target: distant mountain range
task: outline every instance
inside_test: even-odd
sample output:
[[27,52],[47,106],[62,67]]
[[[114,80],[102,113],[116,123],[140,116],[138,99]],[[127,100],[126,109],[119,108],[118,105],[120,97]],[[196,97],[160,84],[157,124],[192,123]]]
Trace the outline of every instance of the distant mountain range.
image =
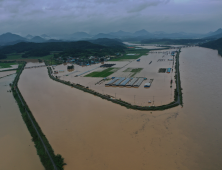
[[12,45],[22,42],[32,42],[36,43],[51,42],[58,42],[58,41],[60,42],[61,40],[57,40],[51,39],[51,37],[45,34],[43,34],[40,36],[35,36],[28,34],[27,36],[23,37],[22,36],[10,33],[7,33],[0,35],[0,46]]
[[162,31],[158,31],[153,33],[151,33],[144,29],[134,32],[134,33],[122,31],[122,30],[116,32],[104,33],[99,33],[95,35],[92,35],[85,32],[77,32],[73,34],[68,35],[64,35],[56,36],[55,34],[55,37],[68,41],[86,40],[102,38],[116,39],[120,39],[123,41],[140,41],[146,39],[165,39],[163,38],[170,39],[188,39],[207,38],[214,39],[219,38],[221,37],[217,35],[222,33],[222,29],[221,28],[214,32],[210,32],[206,34],[188,33],[183,32],[173,33],[166,33]]
[[222,38],[222,29],[221,28],[217,30],[218,31],[208,33],[206,37],[204,38],[213,39],[217,39]]
[[46,41],[47,40],[39,36],[36,36],[34,37],[29,40],[30,42],[41,43]]
[[144,29],[137,31],[133,33],[127,32],[121,30],[116,32],[104,33],[100,33],[95,35],[91,35],[85,32],[78,32],[68,35],[58,35],[57,37],[55,34],[53,39],[50,35],[43,34],[39,36],[35,36],[28,34],[27,36],[23,37],[22,36],[10,33],[7,33],[0,35],[0,46],[11,45],[21,42],[33,42],[37,43],[50,42],[55,42],[72,41],[85,40],[89,41],[102,38],[117,39],[121,40],[122,41],[141,41],[149,39],[215,39],[222,38],[222,29],[220,28],[214,32],[210,32],[206,34],[184,33],[186,32],[170,33],[166,33],[162,31],[151,33]]
[[1,45],[5,45],[9,44],[13,42],[19,42],[26,41],[26,38],[22,37],[18,35],[9,33],[5,33],[5,34],[0,35],[0,43]]
[[28,39],[32,39],[33,37],[33,36],[29,34],[24,38]]

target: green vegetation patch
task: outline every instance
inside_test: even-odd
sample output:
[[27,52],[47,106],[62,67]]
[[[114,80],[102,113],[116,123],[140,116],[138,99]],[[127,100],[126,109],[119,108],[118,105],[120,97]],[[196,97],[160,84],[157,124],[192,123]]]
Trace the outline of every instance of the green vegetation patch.
[[[159,49],[129,49],[125,50],[125,54],[123,56],[117,57],[112,58],[110,61],[115,61],[128,60],[137,59],[144,55],[148,55],[149,51],[154,50],[158,50],[169,49],[167,48],[163,48]],[[135,55],[126,55],[128,54],[137,54]]]
[[134,76],[142,70],[144,69],[142,68],[128,68],[122,72],[132,72],[131,78],[132,77]]
[[[81,58],[88,58],[89,56],[93,56],[102,57],[108,55],[115,55],[121,53],[123,53],[126,48],[122,42],[111,40],[106,40],[106,44],[111,46],[107,46],[95,44],[86,41],[68,42],[55,42],[39,43],[23,42],[9,46],[7,46],[0,48],[0,59],[17,59],[21,57],[23,58],[27,58],[32,59],[33,57],[37,58],[41,58],[43,59],[51,57],[53,55],[55,55],[51,53],[58,53],[56,57],[68,57],[66,56]],[[101,39],[100,41],[95,43],[98,43],[103,44]]]
[[23,59],[21,60],[28,59],[36,59],[47,60],[51,60],[49,59],[53,58],[54,54],[51,54],[43,56],[37,56],[39,57],[35,56],[29,56],[28,58],[24,58],[22,57],[23,53],[11,53],[13,54],[9,54],[5,55],[8,57],[2,60],[19,60]]
[[16,63],[0,63],[0,69],[3,68],[11,68],[12,66],[10,65],[19,65]]
[[[126,53],[122,56],[113,58],[109,61],[119,61],[129,59],[127,60],[132,59],[137,59],[141,57],[143,55],[147,55],[147,53],[151,50],[145,49],[128,49],[124,52]],[[129,54],[137,54],[135,55],[127,55]]]
[[108,77],[109,76],[118,70],[118,68],[108,68],[100,72],[95,72],[97,71],[88,74],[83,77]]
[[11,60],[20,59],[22,58],[22,54],[20,53],[21,54],[17,53],[11,53],[13,54],[8,54],[7,56],[7,60]]

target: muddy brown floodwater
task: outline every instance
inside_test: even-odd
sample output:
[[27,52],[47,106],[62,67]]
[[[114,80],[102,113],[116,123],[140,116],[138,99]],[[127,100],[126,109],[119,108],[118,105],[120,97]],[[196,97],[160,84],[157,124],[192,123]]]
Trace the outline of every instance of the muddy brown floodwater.
[[6,71],[4,72],[0,72],[0,78],[13,74],[17,73],[15,72],[17,71]]
[[9,70],[18,68],[18,65],[11,65],[11,67],[9,68],[1,68],[0,66],[0,71]]
[[22,170],[43,170],[44,168],[41,163],[33,143],[31,140],[31,136],[21,116],[17,103],[13,97],[12,93],[6,91],[10,90],[9,83],[11,83],[15,77],[15,74],[10,76],[0,79],[0,161],[0,170],[13,170],[17,169]]
[[222,58],[217,55],[217,51],[203,48],[194,47],[182,49],[180,59],[181,80],[183,90],[184,108],[178,107],[172,109],[159,112],[138,111],[127,109],[126,108],[54,81],[48,78],[47,68],[27,69],[22,74],[19,83],[19,87],[25,99],[41,128],[47,137],[55,152],[60,154],[64,157],[67,164],[64,170],[71,170],[75,169],[82,170],[133,170],[137,169],[144,170],[150,169],[155,170],[194,170],[220,170],[222,166],[222,122],[221,106],[222,94],[222,81],[221,72]]

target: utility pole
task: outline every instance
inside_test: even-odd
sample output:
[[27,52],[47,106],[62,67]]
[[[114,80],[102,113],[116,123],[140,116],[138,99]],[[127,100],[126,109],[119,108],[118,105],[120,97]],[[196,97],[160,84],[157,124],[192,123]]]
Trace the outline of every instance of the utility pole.
[[154,104],[154,95],[153,97],[153,106]]
[[115,99],[116,97],[116,92],[115,94]]
[[135,104],[135,94],[134,96],[134,106]]

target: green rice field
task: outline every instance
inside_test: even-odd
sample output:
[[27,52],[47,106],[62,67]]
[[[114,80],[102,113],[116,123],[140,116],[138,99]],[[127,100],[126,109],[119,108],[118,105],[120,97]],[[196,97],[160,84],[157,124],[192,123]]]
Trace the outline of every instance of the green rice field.
[[[137,59],[141,57],[143,55],[147,55],[147,53],[151,50],[145,49],[128,49],[130,50],[126,50],[126,52],[123,56],[115,58],[113,58],[109,61],[119,61],[124,60]],[[134,55],[126,55],[128,54],[136,54]]]
[[88,74],[83,77],[108,77],[109,76],[118,70],[118,68],[108,68],[100,72],[95,72],[97,71]]

